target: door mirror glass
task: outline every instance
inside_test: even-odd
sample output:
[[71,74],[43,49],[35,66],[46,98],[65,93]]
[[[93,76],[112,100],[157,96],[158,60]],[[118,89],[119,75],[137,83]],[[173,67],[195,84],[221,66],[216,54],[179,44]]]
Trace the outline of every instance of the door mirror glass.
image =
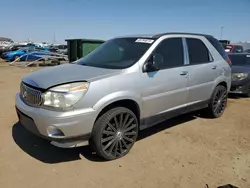
[[149,60],[145,63],[143,68],[143,72],[151,72],[158,71],[162,65],[163,63],[163,58],[160,54],[154,53],[156,54],[152,54]]

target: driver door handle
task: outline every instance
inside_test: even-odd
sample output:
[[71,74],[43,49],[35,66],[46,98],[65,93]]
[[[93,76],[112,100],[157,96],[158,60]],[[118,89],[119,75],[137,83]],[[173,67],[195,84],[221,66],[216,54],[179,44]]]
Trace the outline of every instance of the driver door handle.
[[188,74],[188,71],[183,71],[179,74],[183,76]]

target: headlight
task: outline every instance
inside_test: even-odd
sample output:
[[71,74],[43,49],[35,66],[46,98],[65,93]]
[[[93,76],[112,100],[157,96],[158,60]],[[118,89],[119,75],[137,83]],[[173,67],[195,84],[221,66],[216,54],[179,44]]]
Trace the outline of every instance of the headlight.
[[233,75],[232,73],[232,78],[235,79],[240,79],[240,80],[244,79],[249,75],[245,73],[234,73]]
[[86,92],[88,88],[89,84],[90,83],[84,82],[78,82],[74,83],[66,84],[54,87],[50,89],[45,93],[44,94],[44,100],[43,105],[48,107],[61,108],[67,108],[72,106],[77,103],[80,99]]

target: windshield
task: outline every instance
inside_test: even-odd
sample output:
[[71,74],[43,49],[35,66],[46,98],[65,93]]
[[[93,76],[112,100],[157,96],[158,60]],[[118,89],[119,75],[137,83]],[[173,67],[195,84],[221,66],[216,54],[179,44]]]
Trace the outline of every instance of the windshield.
[[127,38],[116,38],[118,39],[113,39],[108,41],[101,45],[89,54],[86,56],[74,62],[81,65],[90,66],[103,68],[114,69],[121,69],[129,67],[133,65],[147,50],[153,43],[154,41],[153,39],[149,39]]
[[249,65],[250,67],[250,54],[248,55],[229,55],[229,57],[232,63],[232,65]]

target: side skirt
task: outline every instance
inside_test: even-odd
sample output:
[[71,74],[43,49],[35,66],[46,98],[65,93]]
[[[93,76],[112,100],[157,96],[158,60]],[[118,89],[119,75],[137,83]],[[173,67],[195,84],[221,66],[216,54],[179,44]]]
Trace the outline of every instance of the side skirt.
[[153,126],[162,122],[178,116],[184,114],[195,111],[203,109],[207,107],[208,107],[209,101],[211,100],[207,100],[205,101],[199,102],[195,104],[190,105],[188,106],[173,110],[153,116],[141,119],[140,122],[140,130],[142,130]]

